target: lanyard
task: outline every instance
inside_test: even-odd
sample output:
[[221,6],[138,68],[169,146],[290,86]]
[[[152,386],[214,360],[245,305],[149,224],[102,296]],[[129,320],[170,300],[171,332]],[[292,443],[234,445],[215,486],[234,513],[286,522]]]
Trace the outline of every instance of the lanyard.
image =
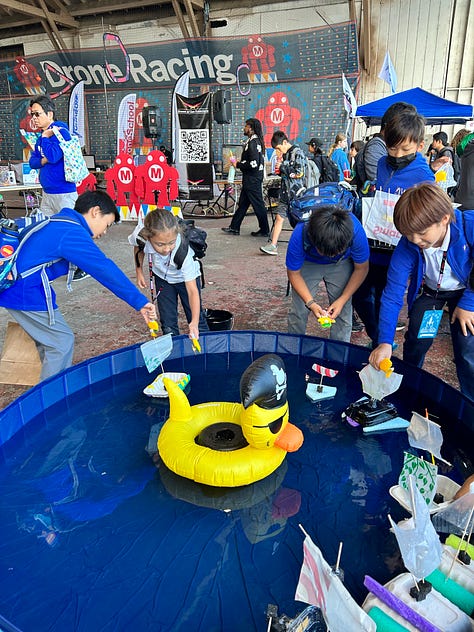
[[[154,284],[153,261],[153,255],[149,253],[148,258],[149,275],[150,283],[150,288],[151,300],[153,304],[161,292],[162,286],[158,289],[156,297],[154,297]],[[166,265],[166,270],[165,275],[163,280],[166,281],[171,259],[171,253],[170,253],[167,260]]]
[[[447,249],[443,253],[442,261],[441,261],[437,284],[436,288],[436,292],[434,298],[436,300],[439,291],[441,287],[442,280],[444,273],[447,257]],[[425,283],[426,267],[426,262],[425,257],[423,251],[421,251],[423,256],[423,276],[422,287]]]

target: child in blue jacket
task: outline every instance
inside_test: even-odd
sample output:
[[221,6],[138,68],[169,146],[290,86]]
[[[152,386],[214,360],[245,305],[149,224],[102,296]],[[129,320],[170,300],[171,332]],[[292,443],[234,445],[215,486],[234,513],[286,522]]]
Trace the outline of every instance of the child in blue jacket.
[[386,286],[382,295],[379,326],[379,344],[370,355],[370,363],[378,369],[382,360],[391,357],[397,319],[403,303],[406,288],[409,281],[407,299],[409,314],[409,323],[403,349],[403,360],[421,368],[426,354],[436,336],[444,305],[448,305],[452,341],[457,373],[462,393],[474,401],[474,292],[470,286],[469,279],[474,257],[474,211],[454,211],[450,199],[444,191],[434,184],[426,183],[409,189],[401,196],[394,209],[394,222],[398,231],[403,235],[395,249],[391,259]]
[[[30,236],[18,253],[16,264],[19,277],[12,286],[0,293],[0,307],[4,307],[17,322],[35,341],[42,362],[41,381],[71,366],[74,352],[74,334],[57,307],[55,291],[50,283],[61,276],[68,275],[68,281],[72,276],[73,267],[78,266],[142,315],[146,322],[156,319],[156,311],[145,295],[140,292],[116,264],[106,256],[93,240],[99,239],[120,217],[113,200],[104,191],[90,191],[83,194],[76,200],[75,209],[65,208],[40,229]],[[36,268],[35,273],[29,273]]]

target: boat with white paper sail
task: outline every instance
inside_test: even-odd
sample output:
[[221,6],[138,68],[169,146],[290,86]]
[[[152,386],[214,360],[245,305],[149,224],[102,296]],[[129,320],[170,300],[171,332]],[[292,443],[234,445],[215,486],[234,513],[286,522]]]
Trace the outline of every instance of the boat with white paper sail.
[[405,509],[409,512],[408,483],[408,477],[414,474],[416,485],[429,507],[431,513],[433,514],[448,506],[461,486],[448,477],[438,474],[438,468],[434,460],[434,456],[448,465],[451,464],[441,456],[441,449],[443,438],[440,426],[428,418],[427,412],[425,417],[413,411],[407,431],[410,446],[428,452],[431,457],[431,462],[405,451],[404,461],[397,485],[392,486],[389,491],[390,495]]

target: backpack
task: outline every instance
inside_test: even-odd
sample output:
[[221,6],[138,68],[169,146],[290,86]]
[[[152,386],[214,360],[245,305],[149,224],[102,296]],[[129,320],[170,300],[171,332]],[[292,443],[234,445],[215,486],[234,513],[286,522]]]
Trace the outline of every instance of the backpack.
[[316,207],[323,205],[337,205],[352,213],[357,199],[356,193],[349,187],[343,184],[333,182],[331,183],[323,183],[318,186],[308,190],[301,196],[291,202],[289,210],[289,221],[292,227],[299,223],[308,221]]
[[319,170],[320,174],[320,183],[331,182],[339,182],[340,178],[339,168],[334,161],[327,156],[323,154],[315,155],[313,159],[317,166]]
[[[41,270],[42,283],[45,293],[50,323],[54,323],[51,288],[49,279],[46,273],[46,269],[63,258],[58,258],[51,261],[39,264],[18,274],[16,264],[18,256],[25,244],[31,236],[41,230],[51,222],[60,222],[79,225],[74,220],[63,218],[46,217],[40,212],[34,217],[21,218],[20,227],[11,219],[0,220],[0,293],[14,285],[19,277],[25,278]],[[67,283],[68,289],[76,266],[70,263]]]
[[196,227],[193,220],[186,220],[178,219],[179,224],[182,237],[181,244],[176,252],[173,260],[178,269],[181,269],[188,252],[189,245],[194,250],[194,260],[200,260],[205,256],[207,248],[207,241],[206,243],[207,233],[202,228]]

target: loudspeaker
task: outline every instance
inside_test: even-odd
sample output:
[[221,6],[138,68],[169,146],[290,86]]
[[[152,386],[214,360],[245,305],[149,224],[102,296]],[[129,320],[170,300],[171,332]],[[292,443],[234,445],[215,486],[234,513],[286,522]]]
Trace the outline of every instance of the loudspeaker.
[[219,124],[228,124],[232,122],[232,113],[230,91],[226,91],[218,90],[213,95],[213,107],[214,121]]
[[162,124],[161,117],[158,115],[156,106],[145,106],[142,111],[142,123],[144,131],[145,138],[159,138],[161,134]]

